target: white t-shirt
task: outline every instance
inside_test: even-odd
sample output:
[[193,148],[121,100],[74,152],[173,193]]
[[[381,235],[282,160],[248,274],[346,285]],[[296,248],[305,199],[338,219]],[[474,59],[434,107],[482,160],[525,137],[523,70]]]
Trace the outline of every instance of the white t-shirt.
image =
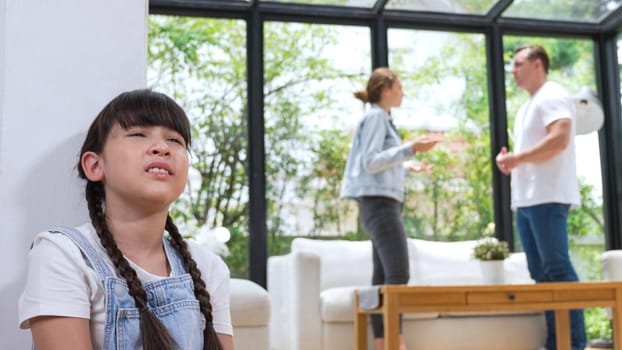
[[547,81],[519,110],[515,119],[514,134],[514,153],[519,153],[532,147],[543,139],[547,134],[546,127],[554,121],[567,118],[572,120],[572,130],[568,145],[562,152],[548,161],[537,163],[524,163],[512,171],[511,184],[512,192],[511,203],[512,209],[546,203],[559,203],[570,204],[572,208],[580,206],[580,195],[576,171],[575,134],[575,107],[570,95],[562,86],[554,82]]
[[[95,270],[88,266],[78,246],[69,238],[62,234],[54,234],[46,231],[37,235],[28,256],[28,269],[26,285],[18,303],[20,328],[30,328],[29,319],[39,316],[64,316],[90,319],[91,337],[94,348],[102,348],[106,318],[105,297],[103,286]],[[212,303],[213,325],[216,332],[231,335],[233,331],[231,323],[229,301],[229,270],[223,260],[217,255],[193,242],[187,241],[189,250],[200,270]],[[78,227],[96,250],[100,251],[114,272],[113,264],[106,254],[92,225],[88,223]],[[127,259],[136,271],[140,280],[144,282],[165,278],[151,274]]]

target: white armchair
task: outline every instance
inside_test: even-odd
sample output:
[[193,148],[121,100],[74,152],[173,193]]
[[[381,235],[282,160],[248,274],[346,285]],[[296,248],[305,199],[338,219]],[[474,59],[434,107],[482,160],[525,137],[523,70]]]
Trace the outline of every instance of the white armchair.
[[[371,256],[371,246],[369,241],[356,242],[346,241],[325,241],[300,238],[295,238],[291,245],[291,253],[287,255],[270,257],[268,261],[268,289],[271,300],[272,319],[271,324],[271,338],[273,350],[294,350],[343,349],[333,344],[322,344],[328,339],[325,334],[334,332],[326,327],[322,319],[330,317],[339,324],[339,319],[353,320],[353,286],[365,286],[370,284],[372,267]],[[348,343],[352,343],[354,334],[337,332],[337,336],[345,336]],[[343,307],[331,307],[330,304]]]
[[232,278],[230,282],[230,303],[231,319],[234,330],[234,346],[236,350],[270,350],[269,329],[268,331],[270,315],[269,297],[267,291],[260,286],[251,281],[242,279]]
[[622,250],[611,250],[603,252],[602,257],[603,279],[610,281],[622,281]]
[[[601,255],[603,278],[603,280],[608,281],[622,281],[622,250],[610,250],[605,252]],[[598,339],[594,341],[601,343],[600,344],[604,347],[609,348],[613,348],[613,340],[609,339]],[[609,317],[611,317],[611,313],[610,309],[607,310]]]
[[[267,285],[270,292],[270,300],[272,319],[270,327],[270,336],[272,349],[280,349],[317,350],[316,344],[321,338],[321,323],[317,322],[320,318],[320,307],[319,302],[320,288],[320,260],[318,255],[305,252],[294,252],[285,256],[273,256],[268,259],[268,274]],[[304,275],[296,272],[305,271]]]

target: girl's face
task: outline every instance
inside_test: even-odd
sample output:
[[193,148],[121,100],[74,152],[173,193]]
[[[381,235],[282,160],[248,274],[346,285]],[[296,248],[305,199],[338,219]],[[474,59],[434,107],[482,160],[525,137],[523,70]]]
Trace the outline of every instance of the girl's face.
[[384,94],[384,98],[389,106],[390,107],[400,107],[401,105],[404,94],[403,93],[401,82],[397,77],[390,88],[385,88]]
[[132,206],[137,205],[143,208],[150,207],[159,208],[163,206],[168,210],[168,206],[179,197],[185,187],[188,173],[189,158],[184,138],[177,132],[162,126],[135,126],[125,129],[117,124],[111,129],[102,152],[99,156],[91,151],[86,153],[82,156],[83,168],[95,178],[88,177],[92,181],[102,181],[105,187],[107,203],[113,200],[123,202]]

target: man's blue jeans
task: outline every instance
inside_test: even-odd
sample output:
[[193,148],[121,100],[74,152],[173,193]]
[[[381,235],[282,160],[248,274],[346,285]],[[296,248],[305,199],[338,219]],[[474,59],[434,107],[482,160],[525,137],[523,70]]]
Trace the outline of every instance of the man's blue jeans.
[[[537,283],[544,282],[578,281],[578,277],[570,260],[567,227],[567,218],[570,205],[555,203],[546,203],[534,206],[518,208],[516,212],[517,227],[527,260],[530,275]],[[572,350],[583,350],[586,344],[585,328],[583,310],[571,310],[570,315]],[[545,316],[548,330],[546,344],[548,350],[556,349],[554,312],[546,311]]]

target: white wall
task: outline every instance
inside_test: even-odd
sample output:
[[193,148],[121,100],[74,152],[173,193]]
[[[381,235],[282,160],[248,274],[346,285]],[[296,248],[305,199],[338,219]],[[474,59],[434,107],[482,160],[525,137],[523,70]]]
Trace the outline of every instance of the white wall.
[[[6,12],[7,14],[6,5],[7,7],[6,0],[0,0],[0,174],[2,174],[2,132],[2,124],[3,116],[4,112],[2,107],[4,106],[4,70],[5,48],[6,19]],[[0,201],[4,197],[0,195]]]
[[146,86],[147,0],[0,0],[0,246],[2,250],[0,257],[3,275],[0,279],[0,338],[4,349],[27,349],[30,343],[30,332],[18,329],[17,310],[17,299],[23,287],[26,257],[30,242],[37,232],[58,224],[77,225],[87,220],[82,191],[83,183],[77,179],[75,164],[84,133],[92,120],[105,103],[122,91]]

